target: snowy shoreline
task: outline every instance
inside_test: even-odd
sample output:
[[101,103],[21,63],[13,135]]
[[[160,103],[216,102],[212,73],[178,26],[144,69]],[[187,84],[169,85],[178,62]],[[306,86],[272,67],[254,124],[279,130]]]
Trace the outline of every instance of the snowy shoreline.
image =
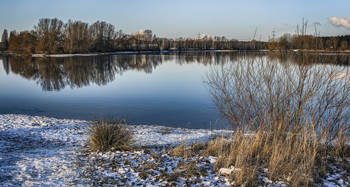
[[[166,149],[183,143],[205,142],[216,136],[228,135],[232,131],[220,130],[173,128],[169,127],[150,125],[130,125],[126,127],[134,133],[135,145],[141,148],[131,152],[89,152],[87,145],[89,121],[69,119],[59,119],[50,117],[10,114],[0,115],[0,186],[93,186],[107,184],[112,185],[128,185],[132,186],[139,185],[164,186],[169,185],[184,186],[188,185],[193,186],[199,185],[204,186],[228,186],[232,185],[227,178],[228,174],[237,169],[233,167],[227,168],[222,168],[217,172],[212,171],[217,158],[211,156],[207,157],[197,156],[191,158],[173,157],[167,154]],[[323,181],[323,186],[349,186],[350,176],[345,181],[339,178],[345,172],[331,165],[336,173],[329,173]],[[187,179],[180,177],[171,182],[171,176],[175,173],[182,173],[181,167],[183,163],[192,165],[196,172],[204,170],[205,174]],[[260,173],[259,178],[264,182],[263,186],[289,186],[285,181],[270,181],[265,173]],[[164,175],[170,178],[165,180]]]
[[[76,167],[76,161],[79,160],[79,152],[87,149],[87,143],[88,133],[87,129],[89,121],[69,119],[59,119],[42,116],[33,116],[23,115],[8,114],[0,116],[0,186],[15,185],[47,185],[51,186],[70,185],[86,185],[85,179],[80,176],[82,171]],[[142,147],[164,147],[181,144],[185,141],[190,142],[205,141],[216,135],[220,135],[226,131],[222,130],[190,129],[174,128],[150,125],[131,125],[127,127],[134,132],[135,145]]]

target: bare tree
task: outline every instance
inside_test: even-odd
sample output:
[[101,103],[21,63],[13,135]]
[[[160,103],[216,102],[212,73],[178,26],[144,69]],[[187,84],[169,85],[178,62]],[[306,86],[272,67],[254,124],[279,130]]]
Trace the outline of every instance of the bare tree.
[[75,21],[69,20],[67,24],[65,24],[65,31],[64,48],[65,52],[72,53],[87,53],[91,44],[91,39],[89,33],[89,27],[87,23],[84,23],[80,21]]
[[326,129],[334,137],[338,132],[341,127],[347,130],[350,128],[349,122],[350,112],[350,85],[343,79],[339,79],[339,75],[349,72],[349,67],[326,65],[309,65],[306,57],[303,64],[298,65],[280,64],[274,61],[265,61],[261,59],[247,59],[239,61],[213,68],[207,75],[205,83],[211,95],[212,100],[223,116],[229,120],[234,127],[248,127],[252,130],[255,130],[262,126],[267,130],[275,131],[278,129],[283,132],[291,132],[296,134],[303,128]]
[[308,22],[308,20],[305,21],[303,17],[302,22],[301,28],[300,29],[298,24],[297,27],[297,34],[299,37],[299,34],[303,36],[304,35],[306,35],[307,28]]
[[33,27],[35,30],[39,38],[39,40],[37,46],[37,51],[40,53],[58,53],[63,52],[64,28],[64,22],[56,18],[51,19],[47,18],[42,18],[44,19],[40,19],[38,25]]
[[89,29],[90,35],[93,40],[92,48],[91,50],[100,52],[104,52],[112,50],[114,47],[114,41],[116,38],[115,30],[114,26],[103,21],[97,21],[89,27]]

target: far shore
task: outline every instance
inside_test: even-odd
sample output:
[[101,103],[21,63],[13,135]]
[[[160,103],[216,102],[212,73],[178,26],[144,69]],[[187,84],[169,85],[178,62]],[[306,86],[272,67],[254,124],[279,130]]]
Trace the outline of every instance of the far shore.
[[64,57],[83,56],[92,56],[109,55],[128,54],[154,54],[165,53],[169,53],[176,52],[174,53],[185,52],[235,52],[238,50],[185,50],[181,51],[177,50],[162,50],[160,51],[120,51],[114,52],[96,53],[86,53],[68,54],[34,54],[31,56],[36,57]]
[[[91,53],[87,53],[65,54],[32,54],[31,56],[36,58],[49,57],[57,58],[64,57],[81,57],[110,55],[131,54],[151,54],[172,53],[178,53],[197,52],[262,52],[283,53],[301,53],[299,52],[306,53],[325,53],[330,54],[334,53],[341,54],[343,53],[348,54],[350,53],[350,50],[339,50],[335,51],[327,50],[319,50],[297,49],[292,49],[290,50],[171,50],[149,51],[121,51],[109,52]],[[24,56],[20,54],[18,54],[10,53],[6,51],[0,51],[0,55],[9,55]]]
[[238,50],[180,50],[163,50],[159,51],[122,51],[110,52],[92,53],[86,53],[68,54],[32,54],[32,57],[66,57],[85,56],[96,56],[109,55],[128,54],[153,54],[168,53],[172,53],[191,52],[238,52]]

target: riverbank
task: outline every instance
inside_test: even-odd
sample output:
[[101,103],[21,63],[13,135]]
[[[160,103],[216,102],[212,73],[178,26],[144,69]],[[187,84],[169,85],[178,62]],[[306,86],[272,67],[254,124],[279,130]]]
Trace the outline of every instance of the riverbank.
[[[147,125],[133,125],[128,127],[134,134],[135,146],[139,147],[136,151],[90,152],[87,146],[89,121],[69,119],[59,119],[41,116],[9,115],[0,115],[0,186],[35,186],[39,185],[50,186],[93,186],[105,184],[116,185],[149,185],[162,186],[173,185],[184,186],[188,185],[219,186],[229,186],[235,184],[229,181],[230,173],[240,168],[221,168],[218,172],[214,172],[213,168],[218,159],[212,156],[206,157],[201,156],[187,157],[178,157],[169,155],[168,149],[184,142],[191,144],[195,142],[204,142],[217,136],[222,136],[231,132],[223,130],[189,129]],[[329,162],[329,166],[334,172],[326,174],[318,185],[323,186],[345,186],[350,185],[350,174]],[[259,177],[261,186],[288,186],[286,181],[268,179],[267,171],[260,171]],[[350,158],[344,163],[350,164]]]
[[180,53],[201,52],[250,52],[255,53],[253,52],[266,53],[270,52],[275,53],[300,53],[321,54],[344,54],[348,55],[350,54],[350,50],[339,51],[319,50],[311,50],[295,49],[293,50],[287,50],[283,51],[277,50],[278,51],[264,50],[181,50],[183,51],[175,50],[171,50],[151,51],[134,51],[114,52],[103,53],[75,54],[33,54],[32,57],[55,57],[59,58],[62,57],[89,56],[93,56],[112,55],[135,54],[157,54],[176,53]]
[[83,54],[85,53],[71,54],[32,54],[32,57],[58,57],[58,58],[62,57],[66,57],[85,56],[95,56],[110,55],[114,55],[133,54],[155,54],[174,53],[178,53],[185,52],[183,53],[190,52],[238,52],[238,50],[181,50],[183,51],[177,50],[163,50],[159,51],[119,51],[115,52],[97,53],[91,53]]
[[350,52],[350,50],[320,50],[304,49],[291,49],[289,50],[268,50],[266,51],[273,52],[283,52],[281,53],[285,52],[302,53],[314,53],[321,54],[325,53],[334,54],[342,54],[340,53],[349,54]]
[[[86,153],[89,121],[66,119],[59,119],[41,116],[13,115],[8,115],[0,115],[0,186],[9,186],[13,185],[26,186],[46,185],[51,186],[64,186],[68,185],[81,186],[91,186],[95,183],[101,180],[103,181],[112,178],[116,179],[117,184],[127,184],[131,185],[134,182],[139,182],[138,184],[150,185],[153,180],[140,178],[139,171],[132,171],[131,166],[127,166],[124,161],[128,158],[128,162],[139,162],[142,160],[149,160],[151,155],[150,150],[152,150],[152,154],[159,153],[167,147],[181,144],[185,141],[190,143],[192,142],[205,141],[215,136],[222,135],[226,131],[218,130],[192,129],[174,128],[159,126],[147,125],[127,126],[134,134],[135,146],[140,147],[139,151],[133,152],[116,152],[94,153]],[[107,167],[106,163],[101,163],[102,159],[106,162],[114,161],[119,162],[119,170],[115,171]],[[176,167],[176,163],[181,162],[181,158],[170,159],[169,155],[169,162],[163,163],[169,168]],[[225,182],[218,179],[214,179],[216,175],[213,173],[208,180],[213,180],[218,181],[218,184],[225,184]],[[166,181],[153,184],[157,185],[165,185]],[[92,176],[89,175],[89,169],[92,172]],[[95,162],[89,162],[92,160],[100,160]],[[165,153],[163,157],[168,157]],[[125,181],[123,177],[128,177]]]
[[[52,58],[74,57],[89,57],[93,56],[114,55],[136,54],[157,54],[176,53],[180,53],[201,52],[254,52],[265,53],[269,52],[274,53],[300,53],[321,54],[343,54],[348,55],[350,54],[350,50],[333,51],[331,50],[317,50],[297,49],[293,49],[291,50],[180,50],[171,50],[149,51],[122,51],[98,53],[88,53],[66,54],[31,54],[30,56],[37,58],[49,57]],[[7,52],[0,52],[0,55],[4,56],[8,56],[12,55],[23,56],[20,54],[15,54]]]

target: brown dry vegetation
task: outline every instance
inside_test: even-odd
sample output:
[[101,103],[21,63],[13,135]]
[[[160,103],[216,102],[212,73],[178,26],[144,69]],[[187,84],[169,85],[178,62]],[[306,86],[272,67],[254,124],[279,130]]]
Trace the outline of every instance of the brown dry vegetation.
[[[298,135],[297,137],[290,134],[288,135],[278,135],[271,132],[266,132],[261,129],[255,135],[245,136],[238,130],[226,143],[222,144],[226,140],[218,140],[209,144],[208,148],[214,151],[217,146],[218,160],[214,167],[217,170],[223,167],[233,166],[240,169],[236,171],[232,174],[232,179],[238,184],[244,184],[257,185],[257,181],[258,171],[264,168],[268,168],[268,177],[272,180],[282,180],[296,184],[302,185],[300,184],[306,185],[312,177],[315,157],[317,152],[317,146],[319,145],[310,139],[311,134],[307,133]],[[216,144],[216,146],[211,146]]]
[[[170,151],[170,155],[175,156],[179,156],[188,158],[196,155],[209,156],[215,156],[218,158],[214,166],[215,171],[233,166],[238,169],[233,172],[229,177],[232,182],[236,185],[256,186],[263,183],[259,178],[259,174],[266,173],[268,178],[273,181],[284,181],[293,186],[311,186],[317,183],[322,182],[321,178],[327,173],[331,172],[328,167],[328,163],[337,164],[345,170],[349,170],[348,163],[345,159],[350,157],[350,147],[346,143],[347,139],[345,134],[340,133],[334,145],[321,144],[315,130],[302,129],[297,135],[290,133],[280,134],[260,128],[257,132],[253,134],[244,135],[245,130],[237,129],[234,134],[228,137],[222,136],[205,143],[195,143],[191,145],[184,143]],[[341,176],[346,180],[346,176]]]
[[349,131],[350,107],[350,85],[346,77],[340,76],[349,76],[350,68],[345,66],[319,65],[313,65],[308,63],[309,58],[305,57],[304,63],[299,65],[286,63],[280,64],[275,61],[265,61],[261,58],[245,59],[228,64],[217,68],[213,68],[207,75],[206,85],[213,101],[221,113],[223,117],[229,120],[233,127],[248,128],[255,131],[264,125],[264,130],[268,130],[281,134],[287,132],[295,134],[299,133],[303,128],[310,129],[314,129],[319,132],[323,129],[327,129],[329,142],[336,136],[341,127],[344,131]]
[[[284,180],[293,186],[308,186],[320,181],[319,177],[325,174],[330,159],[338,160],[349,156],[349,147],[346,143],[349,134],[350,100],[350,84],[343,78],[338,75],[349,75],[349,68],[344,66],[318,65],[309,64],[306,57],[304,63],[298,65],[282,64],[272,61],[265,61],[261,59],[247,59],[212,69],[207,76],[206,84],[214,102],[224,118],[230,121],[235,132],[230,138],[223,137],[209,142],[206,149],[201,152],[206,155],[213,155],[219,157],[213,169],[218,170],[223,167],[233,166],[239,169],[232,174],[231,179],[238,185],[242,184],[255,186],[259,184],[258,176],[263,169],[267,170],[268,178],[274,181]],[[251,135],[244,135],[249,131]]]
[[93,122],[89,129],[90,129],[89,145],[91,151],[105,151],[112,150],[110,151],[118,150],[123,151],[132,150],[131,145],[133,142],[132,137],[132,133],[128,130],[126,128],[126,124],[120,121],[110,120],[111,121],[98,120]]

